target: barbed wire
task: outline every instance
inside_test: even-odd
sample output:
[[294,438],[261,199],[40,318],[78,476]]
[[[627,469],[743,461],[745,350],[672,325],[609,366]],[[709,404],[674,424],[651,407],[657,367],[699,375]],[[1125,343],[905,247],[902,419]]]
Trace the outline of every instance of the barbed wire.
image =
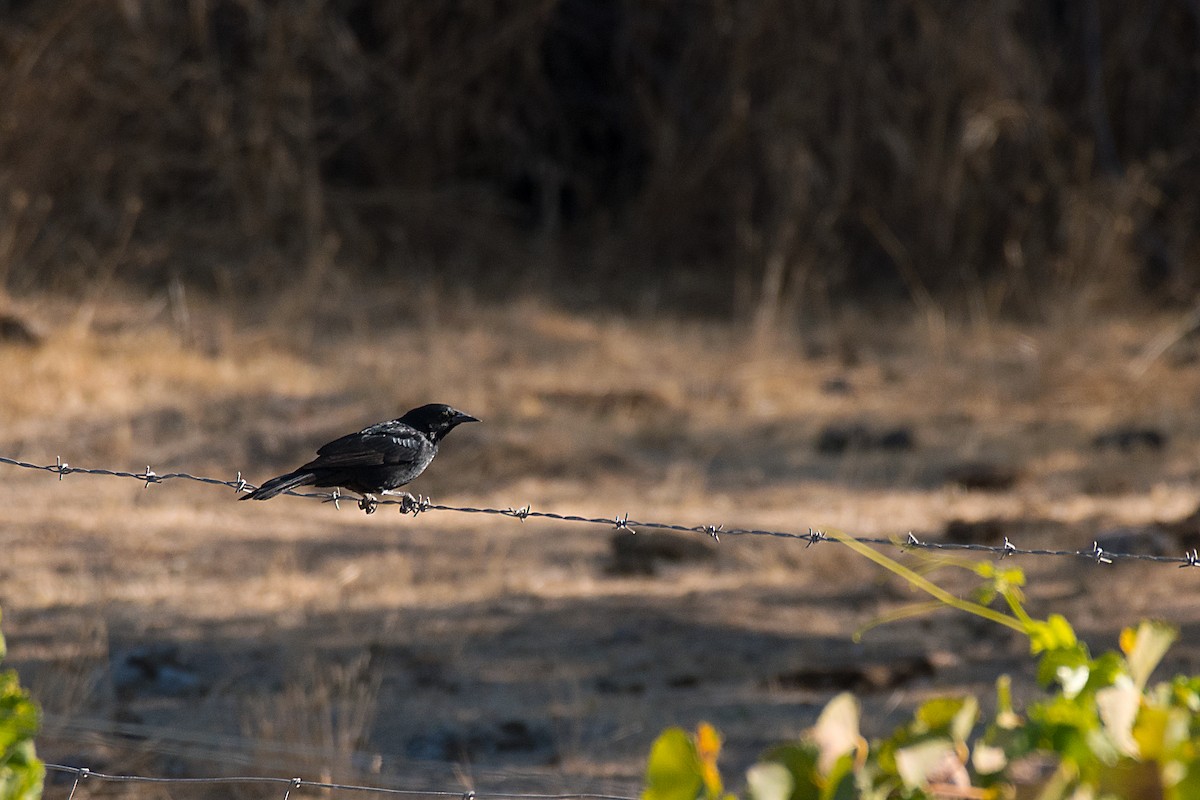
[[159,777],[125,774],[111,774],[92,770],[88,768],[46,763],[45,767],[48,772],[61,773],[75,776],[67,800],[73,800],[75,793],[83,783],[90,781],[117,783],[170,784],[276,785],[284,788],[283,799],[288,800],[292,792],[302,788],[319,789],[329,791],[362,792],[411,797],[454,798],[458,800],[588,800],[639,800],[632,796],[582,792],[555,794],[523,793],[496,791],[460,791],[405,789],[308,780],[298,777],[289,778],[268,776],[219,776],[182,778],[176,777]]
[[220,765],[220,774],[247,774],[251,769],[278,776],[320,767],[322,775],[330,762],[356,776],[378,776],[370,778],[389,788],[431,789],[445,784],[450,769],[457,788],[446,791],[459,797],[465,790],[486,787],[488,795],[507,792],[559,794],[570,780],[573,795],[615,795],[631,789],[641,777],[630,773],[565,775],[551,769],[517,763],[484,764],[471,761],[469,755],[458,761],[408,757],[401,753],[317,743],[313,741],[290,741],[205,729],[83,715],[79,713],[59,714],[43,711],[37,746],[80,754],[99,748],[109,753],[125,751],[120,743],[129,743],[137,760],[150,755],[177,771],[180,764],[188,764],[194,773],[202,765]]
[[[837,539],[837,533],[810,528],[804,533],[752,528],[727,528],[722,525],[687,525],[630,519],[628,513],[607,517],[593,517],[536,510],[529,505],[505,508],[467,507],[439,504],[426,497],[416,497],[405,493],[397,499],[366,497],[352,499],[357,507],[369,514],[374,513],[379,506],[397,506],[401,514],[417,515],[433,511],[509,517],[522,521],[531,519],[604,526],[618,530],[660,530],[707,535],[718,542],[721,536],[761,536],[803,541],[808,546]],[[883,537],[853,536],[856,541],[869,545],[894,546],[909,550],[974,552],[990,554],[1001,559],[1015,556],[1072,558],[1088,560],[1098,564],[1111,564],[1117,561],[1137,561],[1175,565],[1181,568],[1200,567],[1200,553],[1195,548],[1179,556],[1108,551],[1095,541],[1090,549],[1050,549],[1018,547],[1006,536],[1002,545],[922,540],[910,532],[906,537]],[[57,456],[54,464],[40,465],[0,456],[0,464],[56,474],[60,481],[66,476],[77,474],[132,479],[144,483],[145,487],[174,480],[184,480],[234,489],[239,494],[258,488],[244,479],[240,471],[230,480],[193,475],[185,472],[156,473],[149,465],[141,472],[71,466]],[[284,494],[331,503],[339,509],[343,501],[352,500],[335,489],[331,492],[298,492],[290,489]]]

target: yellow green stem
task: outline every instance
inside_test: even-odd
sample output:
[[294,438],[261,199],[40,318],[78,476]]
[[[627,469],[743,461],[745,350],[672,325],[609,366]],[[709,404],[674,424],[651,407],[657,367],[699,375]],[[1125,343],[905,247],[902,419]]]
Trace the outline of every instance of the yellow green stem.
[[856,540],[853,536],[837,530],[823,529],[823,533],[829,538],[840,542],[865,557],[897,575],[916,588],[930,595],[945,605],[989,620],[1008,627],[1023,634],[1027,632],[1025,624],[1014,618],[977,603],[956,597],[920,575],[916,572],[874,549]]

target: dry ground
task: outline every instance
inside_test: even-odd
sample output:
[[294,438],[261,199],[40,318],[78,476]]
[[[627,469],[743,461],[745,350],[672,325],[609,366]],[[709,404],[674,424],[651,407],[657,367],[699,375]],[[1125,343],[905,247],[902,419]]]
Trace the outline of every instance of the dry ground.
[[[998,673],[1012,672],[1024,697],[1033,693],[1023,645],[1006,631],[945,613],[873,629],[855,644],[855,629],[917,598],[840,547],[764,538],[724,538],[713,557],[671,563],[635,558],[614,572],[613,531],[598,527],[433,512],[414,518],[292,499],[240,505],[229,490],[178,482],[145,488],[135,481],[38,473],[0,465],[0,598],[11,658],[48,712],[40,752],[48,761],[145,774],[293,774],[403,787],[635,791],[649,741],[666,725],[713,721],[727,738],[725,765],[735,777],[764,746],[801,732],[835,691],[852,687],[864,700],[868,729],[881,732],[932,692],[989,691]],[[566,513],[793,530],[830,526],[865,535],[966,536],[1027,546],[1086,547],[1098,537],[1122,547],[1181,554],[1196,532],[1163,525],[1195,510],[1200,446],[1198,346],[1185,339],[1139,371],[1138,355],[1176,320],[1159,315],[1022,329],[999,323],[948,326],[935,319],[881,322],[849,312],[796,336],[748,343],[738,327],[569,315],[528,303],[498,310],[458,299],[371,297],[354,317],[283,306],[253,314],[153,300],[72,305],[44,297],[21,308],[47,335],[41,345],[0,344],[0,454],[36,462],[171,471],[262,480],[303,460],[326,439],[429,400],[449,402],[485,419],[455,432],[430,472],[410,488],[452,505],[532,506]],[[1146,615],[1169,619],[1184,630],[1167,668],[1200,670],[1200,572],[1156,565],[1025,559],[1032,612],[1064,612],[1098,649],[1113,646],[1120,627]],[[1016,480],[1000,490],[963,489],[953,477],[974,463]],[[1124,425],[1159,432],[1163,446],[1137,438],[1097,446],[1093,439]],[[945,571],[952,588],[970,585]]]

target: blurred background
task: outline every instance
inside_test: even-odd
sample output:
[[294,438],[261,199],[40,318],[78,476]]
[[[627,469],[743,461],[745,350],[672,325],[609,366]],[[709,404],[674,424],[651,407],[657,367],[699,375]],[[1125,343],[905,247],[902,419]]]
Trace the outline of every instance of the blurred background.
[[[456,431],[412,490],[446,503],[797,532],[829,525],[857,534],[985,544],[1178,556],[1200,544],[1200,339],[1200,4],[1196,0],[1011,2],[816,0],[368,2],[364,0],[0,0],[0,455],[32,462],[263,480],[305,462],[320,443],[425,402],[447,402],[485,420]],[[664,726],[711,721],[725,734],[725,774],[737,776],[766,746],[800,734],[837,690],[859,694],[868,734],[890,729],[925,697],[967,691],[989,703],[998,674],[1012,673],[1018,701],[1038,692],[1025,642],[954,614],[898,619],[854,641],[853,633],[916,599],[843,548],[780,539],[680,537],[441,512],[406,518],[287,498],[250,505],[213,486],[50,475],[0,464],[0,598],[10,659],[47,712],[38,750],[48,761],[144,775],[280,774],[410,788],[637,792],[649,743]],[[1122,626],[1150,615],[1183,628],[1165,670],[1200,670],[1196,572],[1169,564],[1023,559],[1031,614],[1064,613],[1095,649],[1111,649]],[[954,571],[936,578],[961,594],[972,584]]]
[[222,0],[170,3],[65,1],[3,4],[0,151],[0,284],[15,295],[37,289],[83,291],[111,280],[150,290],[175,282],[224,298],[298,293],[310,302],[331,286],[402,281],[491,297],[539,292],[569,305],[773,322],[845,302],[942,307],[1043,319],[1063,304],[1085,308],[1191,301],[1197,278],[1200,8],[1188,0],[1158,1],[1147,7],[1087,0],[1044,3],[866,2],[475,2],[467,4]]

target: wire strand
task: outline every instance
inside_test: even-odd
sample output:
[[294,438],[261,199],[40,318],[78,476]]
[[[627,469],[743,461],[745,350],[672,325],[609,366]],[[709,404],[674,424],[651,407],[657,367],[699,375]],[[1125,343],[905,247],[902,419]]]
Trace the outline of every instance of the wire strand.
[[173,784],[274,784],[288,787],[288,792],[303,787],[335,791],[364,792],[413,797],[449,797],[464,800],[485,800],[490,797],[499,800],[639,800],[631,796],[582,792],[555,794],[505,792],[491,792],[402,789],[307,780],[299,777],[289,778],[265,776],[221,776],[181,778],[102,773],[87,768],[45,763],[46,771],[74,775],[75,779],[69,797],[72,797],[80,784],[92,780],[116,783]]
[[[803,541],[807,546],[833,540],[820,530],[810,528],[805,533],[749,528],[726,528],[721,525],[687,525],[630,519],[627,514],[610,517],[595,517],[535,510],[529,505],[505,508],[451,506],[432,502],[429,498],[405,495],[400,498],[349,498],[336,490],[329,492],[300,492],[288,490],[285,494],[334,504],[338,509],[343,501],[351,500],[366,513],[373,513],[378,506],[397,506],[402,514],[415,515],[434,511],[467,514],[503,516],[520,520],[540,519],[613,528],[619,530],[659,530],[702,534],[719,541],[721,536],[762,536]],[[1003,545],[920,540],[911,532],[905,537],[894,538],[854,536],[857,541],[867,544],[930,551],[959,551],[989,554],[1001,558],[1016,556],[1035,557],[1062,557],[1088,560],[1098,564],[1111,564],[1117,561],[1137,561],[1174,565],[1178,567],[1200,567],[1200,554],[1194,549],[1178,556],[1114,552],[1107,551],[1096,542],[1087,550],[1024,548],[1016,546],[1006,536]],[[56,457],[55,464],[40,465],[0,456],[0,464],[56,474],[60,481],[66,476],[77,474],[130,479],[145,483],[145,487],[170,481],[181,480],[234,489],[239,494],[255,490],[255,486],[243,479],[240,470],[232,481],[180,472],[155,473],[148,464],[142,473],[99,468],[74,467]]]

